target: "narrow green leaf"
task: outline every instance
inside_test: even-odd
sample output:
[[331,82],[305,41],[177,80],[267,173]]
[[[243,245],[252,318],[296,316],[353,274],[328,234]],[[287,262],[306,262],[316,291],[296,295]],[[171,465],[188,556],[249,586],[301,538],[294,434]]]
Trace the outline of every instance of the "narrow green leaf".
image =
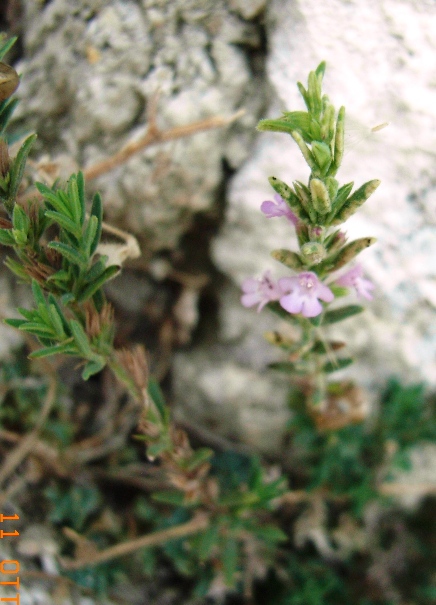
[[87,381],[91,376],[96,374],[100,372],[106,365],[106,361],[104,357],[99,356],[87,362],[82,372],[82,378]]
[[91,210],[91,216],[95,216],[98,220],[97,225],[97,229],[94,238],[90,248],[90,255],[92,256],[96,250],[98,245],[100,241],[102,228],[103,211],[102,200],[100,194],[96,193],[93,198]]
[[197,551],[200,561],[204,561],[208,560],[213,551],[214,547],[218,545],[219,531],[219,527],[218,523],[214,523],[207,528],[198,536],[197,547]]
[[238,554],[239,549],[238,547],[238,543],[235,539],[231,538],[227,538],[222,553],[223,572],[225,584],[230,587],[235,584],[236,577],[235,577],[238,567]]
[[83,235],[82,244],[82,248],[88,259],[91,255],[91,249],[97,233],[98,227],[98,220],[96,216],[91,216],[87,222],[85,228]]
[[299,271],[305,268],[305,265],[300,256],[296,253],[289,250],[283,249],[271,251],[271,256],[276,260],[286,266],[296,271]]
[[152,499],[157,502],[178,506],[185,504],[184,500],[184,496],[182,492],[169,490],[161,491],[154,492],[151,496]]
[[24,317],[29,321],[34,321],[37,316],[37,311],[33,310],[26,309],[22,307],[17,307],[17,311]]
[[159,384],[157,380],[152,377],[150,377],[148,384],[148,392],[160,414],[163,419],[166,415],[166,407],[167,405],[163,394]]
[[56,309],[58,315],[62,322],[62,326],[65,333],[69,336],[70,336],[70,330],[68,322],[61,308],[54,295],[50,293],[48,296],[48,302],[50,306],[54,306]]
[[18,39],[15,35],[7,41],[1,45],[0,50],[0,62],[13,46]]
[[58,312],[58,310],[56,306],[52,304],[48,304],[48,308],[52,325],[57,336],[59,340],[65,340],[66,336],[63,323],[62,318]]
[[21,182],[24,171],[27,158],[31,148],[37,137],[37,135],[33,134],[26,139],[19,150],[14,160],[13,160],[11,168],[9,172],[10,176],[9,197],[10,202],[14,202]]
[[26,319],[22,319],[10,318],[8,319],[3,319],[4,323],[14,328],[15,328],[19,329],[23,324],[27,323],[27,320]]
[[87,259],[75,249],[71,246],[62,242],[55,241],[48,243],[48,247],[56,250],[66,259],[70,262],[82,268],[85,268],[87,263]]
[[253,528],[253,532],[257,537],[262,539],[267,542],[274,543],[283,542],[288,540],[288,535],[279,528],[271,524],[260,526]]
[[195,450],[193,454],[187,462],[183,465],[186,470],[191,471],[210,459],[214,453],[210,448],[203,447]]
[[338,270],[355,258],[358,254],[376,242],[376,238],[368,237],[355,240],[344,246],[336,252],[325,259],[320,266],[320,270],[330,272]]
[[0,229],[0,244],[8,246],[14,246],[15,244],[15,240],[10,229]]
[[85,195],[85,185],[83,172],[79,171],[76,178],[77,189],[80,205],[80,224],[83,225],[85,218],[86,214]]
[[331,176],[335,176],[342,162],[343,157],[344,153],[344,143],[345,121],[345,107],[341,106],[339,110],[337,119],[336,123],[335,140],[333,158],[333,160],[330,166],[329,175]]
[[78,225],[82,225],[82,213],[81,202],[79,196],[77,184],[77,179],[76,175],[71,175],[68,181],[66,194],[68,202],[68,207],[74,221]]
[[331,223],[332,225],[336,225],[340,224],[346,220],[362,205],[363,205],[379,186],[381,181],[377,179],[374,179],[364,184],[351,195],[343,204],[339,211],[335,211],[335,215],[334,219]]
[[76,297],[77,302],[83,302],[87,300],[91,297],[108,281],[118,274],[121,268],[115,265],[110,265],[112,266],[107,267],[103,273],[97,278],[92,282],[87,284],[86,286]]
[[42,348],[29,354],[29,358],[36,359],[58,354],[73,355],[78,355],[77,347],[73,343],[73,338],[71,338],[66,341],[60,344]]
[[351,358],[338,358],[340,359],[336,359],[333,363],[332,361],[328,361],[322,368],[325,373],[331,373],[338,370],[345,368],[352,364],[354,360]]
[[336,323],[354,315],[358,314],[365,310],[363,306],[357,305],[348,305],[343,307],[336,309],[328,311],[324,314],[322,323],[324,325],[329,324]]
[[0,119],[1,129],[0,134],[4,133],[7,125],[11,118],[16,107],[18,106],[19,100],[15,98],[10,98],[0,103]]
[[42,183],[38,182],[35,185],[39,192],[45,199],[55,210],[64,215],[69,217],[72,221],[72,219],[70,212],[65,203],[61,198],[58,192],[54,191]]
[[101,256],[96,261],[84,275],[82,279],[86,282],[91,282],[93,281],[102,275],[106,268],[106,264],[108,257],[106,256]]
[[52,338],[56,335],[51,327],[39,322],[27,322],[20,326],[20,330],[22,330],[36,335],[37,336],[41,336],[46,338],[48,337]]
[[76,239],[80,238],[81,234],[81,230],[78,224],[74,222],[71,218],[60,212],[56,211],[46,210],[44,215],[56,223],[62,228],[73,235]]
[[15,204],[14,207],[12,217],[13,228],[26,234],[27,235],[29,231],[30,225],[30,220],[25,211],[19,204]]
[[297,144],[306,162],[313,173],[316,174],[318,173],[318,167],[314,157],[311,151],[298,131],[294,131],[291,134],[292,137]]
[[72,333],[75,341],[80,352],[85,358],[90,359],[94,358],[95,355],[91,349],[87,335],[80,323],[74,319],[70,319],[69,324]]
[[268,179],[271,185],[276,192],[287,202],[290,207],[299,218],[304,221],[307,221],[308,216],[304,209],[303,205],[298,197],[294,193],[290,187],[285,183],[277,178],[273,176]]
[[7,257],[4,263],[7,268],[18,277],[24,281],[29,283],[30,278],[21,264],[13,259],[9,257]]
[[34,299],[37,304],[37,306],[41,305],[46,306],[47,304],[41,287],[37,281],[36,280],[32,280],[32,291]]

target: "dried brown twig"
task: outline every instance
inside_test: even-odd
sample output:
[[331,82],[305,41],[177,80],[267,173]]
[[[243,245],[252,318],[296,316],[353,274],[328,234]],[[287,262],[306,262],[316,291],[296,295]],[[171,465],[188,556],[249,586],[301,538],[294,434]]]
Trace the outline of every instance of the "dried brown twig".
[[148,127],[146,133],[139,140],[129,143],[111,157],[96,163],[84,169],[84,178],[90,180],[110,171],[127,161],[134,155],[146,148],[153,145],[191,136],[198,133],[226,126],[243,116],[246,110],[241,109],[229,117],[213,116],[209,118],[181,126],[177,126],[166,130],[160,130],[156,123],[157,107],[157,96],[155,96],[150,104],[150,108],[148,114]]
[[206,513],[198,513],[193,519],[185,523],[162,530],[151,533],[113,546],[97,552],[93,544],[69,528],[64,528],[64,533],[85,553],[89,545],[88,552],[89,556],[80,557],[73,560],[61,559],[62,567],[67,570],[76,570],[85,567],[90,567],[112,559],[132,553],[139,549],[158,545],[173,539],[189,536],[204,530],[208,525],[209,521]]

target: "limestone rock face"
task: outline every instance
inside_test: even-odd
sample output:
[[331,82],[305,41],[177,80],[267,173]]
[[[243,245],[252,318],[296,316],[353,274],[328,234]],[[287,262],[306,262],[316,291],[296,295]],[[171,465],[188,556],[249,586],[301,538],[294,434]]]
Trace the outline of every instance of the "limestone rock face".
[[21,102],[16,115],[27,129],[38,131],[40,150],[52,155],[69,153],[83,168],[105,158],[145,132],[148,112],[154,95],[158,95],[157,125],[164,130],[217,115],[229,116],[242,107],[247,109],[245,117],[232,127],[211,131],[150,148],[130,160],[128,164],[98,179],[97,185],[105,202],[106,217],[138,235],[150,250],[173,249],[189,227],[193,216],[200,211],[210,211],[216,202],[217,190],[223,179],[223,160],[236,169],[248,155],[256,121],[265,99],[265,82],[255,74],[257,57],[261,46],[261,29],[255,18],[264,4],[258,0],[228,3],[224,0],[104,0],[56,0],[46,3],[24,0],[23,42],[25,58],[17,68],[23,74],[19,94]]

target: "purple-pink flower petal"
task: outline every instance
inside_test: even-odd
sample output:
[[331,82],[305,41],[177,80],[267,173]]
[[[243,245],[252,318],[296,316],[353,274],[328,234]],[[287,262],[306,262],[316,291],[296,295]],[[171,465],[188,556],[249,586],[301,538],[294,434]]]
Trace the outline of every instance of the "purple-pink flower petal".
[[261,210],[267,218],[279,217],[284,216],[291,222],[296,226],[298,222],[298,218],[292,211],[282,197],[275,193],[274,201],[269,200],[265,201],[261,204]]
[[286,293],[280,299],[280,304],[284,309],[293,314],[301,313],[306,317],[314,317],[318,315],[322,312],[322,306],[318,299],[328,302],[332,302],[334,296],[330,289],[318,279],[315,273],[311,272],[302,272],[298,276],[281,278],[278,283],[279,287]]
[[368,300],[374,299],[371,293],[375,286],[371,281],[363,277],[363,267],[358,263],[356,266],[350,269],[336,280],[335,283],[340,286],[347,287],[353,287],[356,291],[358,297],[362,297]]
[[279,300],[283,293],[277,282],[272,279],[270,271],[266,271],[260,279],[248,278],[243,282],[242,287],[243,294],[241,297],[241,304],[246,307],[250,307],[256,305],[259,305],[257,309],[259,313],[268,302]]

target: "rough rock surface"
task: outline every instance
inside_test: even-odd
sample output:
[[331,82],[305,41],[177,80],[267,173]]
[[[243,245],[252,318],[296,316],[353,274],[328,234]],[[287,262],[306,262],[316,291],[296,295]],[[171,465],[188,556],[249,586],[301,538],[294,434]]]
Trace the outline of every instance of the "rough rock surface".
[[235,169],[247,157],[257,117],[265,99],[264,81],[256,75],[257,57],[262,46],[261,28],[254,19],[265,3],[260,1],[170,0],[79,0],[74,3],[62,0],[41,3],[25,0],[23,26],[24,59],[18,67],[23,77],[18,94],[22,100],[17,114],[27,129],[33,129],[39,133],[40,150],[51,154],[68,153],[82,166],[88,166],[116,152],[129,140],[136,139],[144,133],[148,107],[154,95],[159,94],[157,121],[160,128],[165,129],[186,124],[217,115],[229,116],[242,106],[247,109],[246,115],[234,126],[201,134],[149,148],[121,168],[99,178],[97,185],[103,195],[107,217],[135,233],[151,250],[172,249],[189,227],[195,213],[211,210],[216,200],[217,190],[223,179],[223,159]]

